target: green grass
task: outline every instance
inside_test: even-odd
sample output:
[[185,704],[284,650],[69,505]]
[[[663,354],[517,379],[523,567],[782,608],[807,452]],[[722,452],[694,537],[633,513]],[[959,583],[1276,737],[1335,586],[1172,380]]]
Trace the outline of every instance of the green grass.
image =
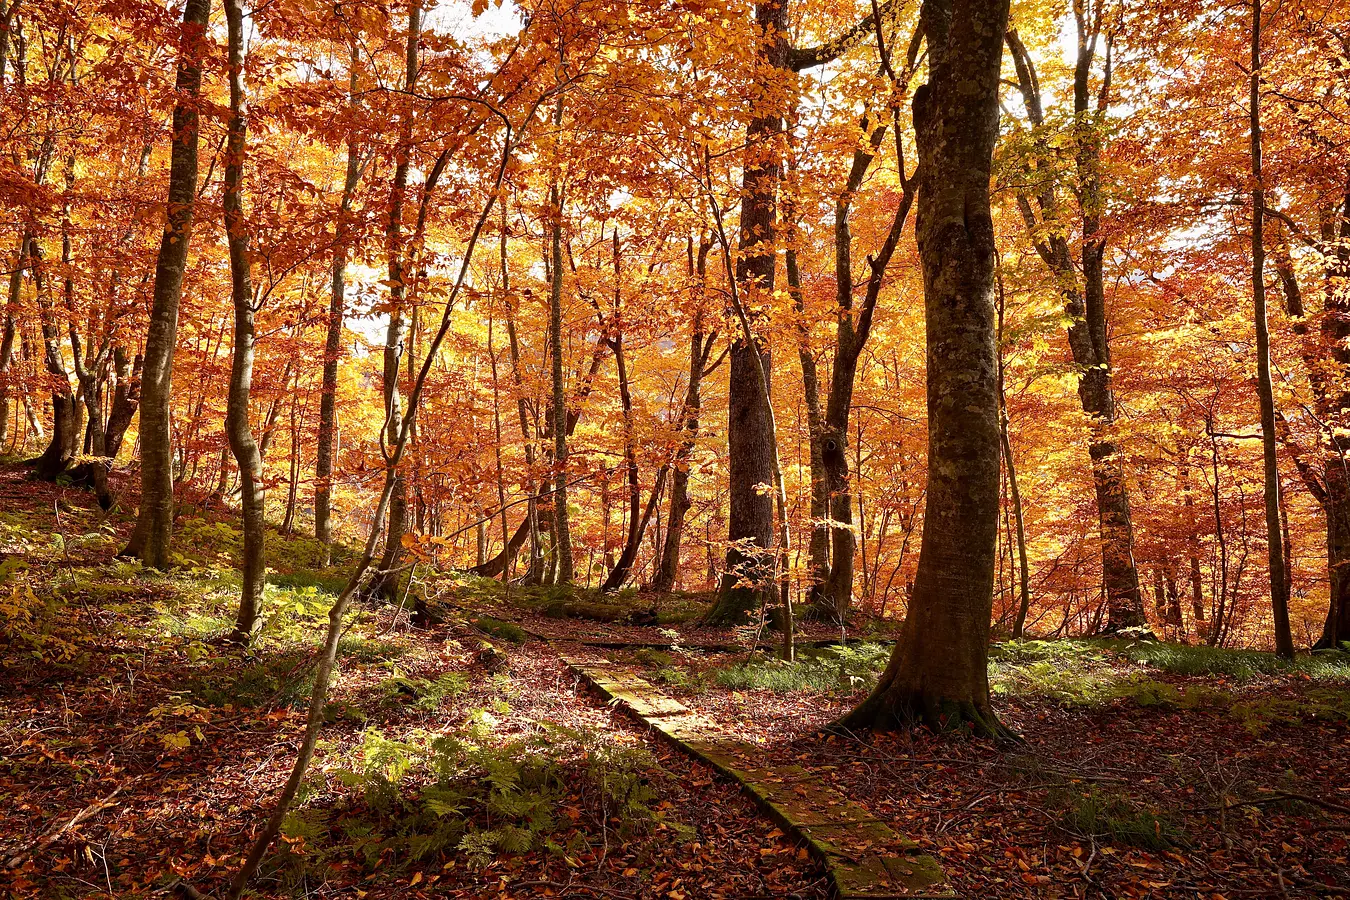
[[270,573],[267,580],[269,585],[284,589],[312,588],[335,598],[345,586],[349,576],[345,572],[297,570],[289,573]]
[[1294,661],[1286,661],[1268,652],[1185,645],[1152,641],[1130,643],[1103,641],[1100,645],[1116,651],[1132,662],[1150,666],[1172,674],[1186,676],[1222,676],[1242,681],[1264,676],[1295,672],[1316,679],[1350,679],[1350,653],[1334,651],[1298,656]]
[[380,683],[379,689],[386,702],[392,704],[411,704],[422,710],[433,711],[439,708],[443,702],[465,691],[469,685],[466,677],[458,673],[445,673],[434,679],[412,677],[396,673]]
[[732,690],[768,690],[783,693],[809,692],[847,694],[873,686],[889,655],[890,648],[877,644],[859,644],[850,646],[804,649],[793,663],[761,656],[713,670],[712,678],[717,683]]
[[216,707],[228,706],[254,708],[266,705],[295,707],[303,703],[312,691],[314,668],[306,663],[310,654],[296,649],[240,663],[230,656],[218,657],[201,667],[187,679],[185,686],[190,696],[201,705]]
[[1083,790],[1056,789],[1047,799],[1047,804],[1063,810],[1062,819],[1066,828],[1072,832],[1102,840],[1109,840],[1155,851],[1162,851],[1188,844],[1186,833],[1164,813],[1141,805],[1129,797],[1094,787]]

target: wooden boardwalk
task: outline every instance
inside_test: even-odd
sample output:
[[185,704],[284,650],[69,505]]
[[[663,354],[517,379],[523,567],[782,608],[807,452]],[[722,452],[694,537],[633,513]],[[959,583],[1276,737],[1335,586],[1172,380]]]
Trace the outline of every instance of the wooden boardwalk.
[[575,652],[561,656],[568,667],[607,699],[614,700],[684,751],[696,756],[739,785],[776,824],[805,843],[809,851],[825,869],[840,900],[953,897],[939,863],[915,844],[807,770],[797,765],[764,766],[762,748],[721,735],[715,723],[662,692],[630,669],[593,653]]

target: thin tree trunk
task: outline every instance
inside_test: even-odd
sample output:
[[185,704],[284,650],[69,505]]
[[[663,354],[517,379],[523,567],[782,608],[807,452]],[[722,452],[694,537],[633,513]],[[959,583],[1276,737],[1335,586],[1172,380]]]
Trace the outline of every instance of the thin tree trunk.
[[[386,455],[402,429],[403,417],[399,386],[401,356],[406,332],[404,301],[407,287],[402,236],[402,218],[410,164],[412,119],[412,110],[408,109],[398,152],[391,191],[389,215],[386,232],[390,294],[390,308],[383,361],[384,441]],[[403,471],[397,471],[388,508],[389,519],[385,531],[385,547],[376,573],[367,589],[367,596],[382,595],[391,600],[396,597],[399,578],[394,572],[401,555],[407,515],[407,485]],[[418,53],[421,24],[419,3],[409,5],[406,53],[405,89],[410,93],[414,90],[418,72]]]
[[125,434],[139,406],[140,396],[140,380],[144,357],[138,353],[132,359],[124,347],[119,345],[113,349],[113,370],[116,381],[113,389],[112,400],[105,430],[105,442],[109,460],[115,460],[120,451]]
[[[345,277],[348,254],[348,220],[360,175],[358,147],[354,136],[348,135],[346,170],[336,226],[331,275],[330,300],[322,378],[315,472],[315,537],[324,547],[325,563],[331,555],[332,529],[332,479],[337,421],[336,397],[339,363],[345,312]],[[350,61],[348,110],[354,113],[357,105],[358,69],[359,55],[357,46],[352,47]]]
[[[551,216],[550,293],[550,321],[549,330],[552,382],[552,416],[554,439],[555,488],[553,498],[553,540],[555,555],[551,565],[555,568],[552,584],[570,585],[574,577],[568,505],[567,476],[568,443],[567,410],[562,337],[562,291],[563,269],[562,240],[562,201],[556,160],[549,191]],[[563,103],[560,95],[555,106],[554,129],[561,130]]]
[[201,90],[201,61],[207,53],[205,32],[209,21],[210,0],[186,0],[176,79],[177,98],[173,118],[167,221],[157,260],[143,370],[139,439],[141,450],[141,499],[137,525],[123,554],[138,556],[151,568],[167,568],[173,524],[173,455],[170,415],[173,361],[179,305],[190,240],[198,177],[199,101]]
[[65,473],[77,453],[80,434],[76,400],[72,391],[61,348],[61,333],[56,323],[51,301],[47,296],[47,285],[41,257],[37,244],[32,243],[32,256],[34,284],[44,348],[44,362],[52,388],[50,397],[53,417],[53,425],[48,446],[41,455],[32,462],[35,477],[47,480],[53,480]]
[[695,311],[690,336],[688,379],[682,412],[681,441],[675,456],[666,532],[659,569],[652,586],[654,591],[667,592],[673,589],[678,579],[683,532],[690,505],[689,491],[690,461],[700,428],[701,386],[705,367],[712,348],[712,339],[704,336],[704,306],[706,299],[706,262],[711,243],[701,239],[696,258],[691,239],[689,249],[689,272],[697,294]]
[[1012,632],[1013,638],[1020,639],[1025,636],[1025,626],[1030,604],[1029,567],[1023,508],[1010,437],[1009,418],[1006,395],[1005,370],[1003,352],[1003,330],[1005,311],[1001,272],[998,281],[998,353],[999,423],[1003,462],[1006,466],[1009,492],[1012,501],[1019,580],[1017,609]]
[[1281,507],[1273,388],[1270,365],[1270,347],[1264,279],[1263,221],[1265,212],[1262,166],[1262,135],[1260,114],[1261,40],[1261,1],[1252,0],[1250,96],[1250,140],[1252,188],[1252,231],[1251,235],[1253,304],[1257,345],[1257,376],[1260,407],[1264,471],[1264,490],[1270,590],[1276,651],[1279,656],[1292,659],[1295,652],[1290,627],[1288,607],[1289,594],[1280,516]]
[[[1022,192],[1016,200],[1039,255],[1060,284],[1069,321],[1068,342],[1079,373],[1079,403],[1089,418],[1089,446],[1101,537],[1103,580],[1107,597],[1107,631],[1148,626],[1134,558],[1134,537],[1123,455],[1112,433],[1116,417],[1106,313],[1104,274],[1105,240],[1101,235],[1102,200],[1100,182],[1101,137],[1111,76],[1110,39],[1104,76],[1094,111],[1089,84],[1099,38],[1100,16],[1091,21],[1083,4],[1074,4],[1078,48],[1074,71],[1074,143],[1077,180],[1075,195],[1082,231],[1077,264],[1068,241],[1061,232],[1064,225],[1054,179],[1037,171],[1042,185],[1032,198]],[[1032,124],[1039,129],[1044,123],[1039,82],[1026,49],[1014,29],[1005,35],[1018,77],[1018,84]],[[1038,149],[1045,158],[1054,154],[1042,138]],[[1033,210],[1033,198],[1040,215]]]
[[[0,339],[0,447],[7,442],[10,415],[11,373],[14,358],[17,329],[17,312],[21,298],[24,273],[28,265],[30,235],[25,231],[20,237],[14,262],[9,276],[3,335]],[[8,34],[2,38],[7,45]]]
[[224,0],[228,37],[229,112],[227,130],[223,207],[231,274],[231,294],[234,312],[233,352],[227,403],[226,427],[230,448],[236,461],[240,477],[243,536],[240,603],[232,638],[239,644],[249,644],[260,623],[266,568],[263,469],[262,458],[250,427],[249,410],[255,353],[254,300],[251,279],[250,239],[244,212],[242,183],[247,154],[247,114],[243,70],[244,63],[243,0]]

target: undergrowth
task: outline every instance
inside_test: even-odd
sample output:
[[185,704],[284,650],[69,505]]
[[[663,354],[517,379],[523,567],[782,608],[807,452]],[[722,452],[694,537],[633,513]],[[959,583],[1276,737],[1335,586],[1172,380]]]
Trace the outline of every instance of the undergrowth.
[[454,734],[415,733],[400,741],[369,729],[351,759],[329,771],[353,793],[333,807],[313,805],[296,810],[286,819],[281,869],[293,879],[320,871],[339,858],[355,859],[366,869],[400,868],[435,858],[461,858],[471,866],[484,867],[503,854],[544,850],[572,863],[594,843],[608,841],[611,827],[619,839],[657,825],[680,837],[691,837],[690,829],[665,818],[658,808],[657,781],[668,776],[649,752],[586,732],[547,724],[533,735],[505,738],[494,733],[495,718],[485,710],[478,710]]
[[758,655],[747,660],[713,670],[713,680],[721,686],[736,690],[767,690],[786,693],[794,692],[849,693],[872,688],[891,651],[884,644],[861,644],[805,649],[801,650],[796,661],[790,662]]

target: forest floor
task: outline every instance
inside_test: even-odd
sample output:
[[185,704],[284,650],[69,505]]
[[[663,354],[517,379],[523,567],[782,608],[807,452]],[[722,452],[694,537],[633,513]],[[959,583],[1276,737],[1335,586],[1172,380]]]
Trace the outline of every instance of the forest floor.
[[[1025,739],[1013,748],[952,736],[823,737],[819,731],[866,692],[886,658],[886,622],[847,632],[869,642],[807,649],[794,665],[752,651],[753,635],[698,628],[687,621],[702,608],[698,597],[645,598],[602,599],[503,591],[495,584],[433,575],[427,588],[445,622],[420,630],[390,606],[360,606],[351,618],[323,741],[300,802],[254,890],[259,897],[825,898],[825,873],[731,785],[585,690],[558,659],[562,642],[589,641],[743,741],[762,746],[765,760],[804,766],[935,855],[962,897],[1350,897],[1350,658],[1334,653],[1279,666],[1270,655],[1142,642],[1010,642],[995,646],[992,676],[999,715]],[[120,513],[105,519],[82,489],[29,482],[18,468],[5,467],[0,479],[0,895],[53,898],[159,896],[180,877],[203,890],[219,890],[237,866],[288,772],[303,724],[314,651],[345,561],[323,568],[312,540],[272,536],[266,627],[248,654],[225,644],[239,582],[232,571],[240,539],[230,520],[186,511],[177,524],[177,568],[161,575],[114,557],[131,523]],[[650,624],[630,625],[615,610],[626,604]],[[817,626],[804,637],[821,642],[840,633]]]

